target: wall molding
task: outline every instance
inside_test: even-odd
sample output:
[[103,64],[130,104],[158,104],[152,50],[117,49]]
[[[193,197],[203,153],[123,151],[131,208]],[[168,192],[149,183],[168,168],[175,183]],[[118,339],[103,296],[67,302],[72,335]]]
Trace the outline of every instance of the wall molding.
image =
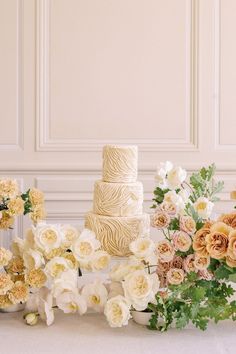
[[215,130],[215,150],[227,151],[236,152],[236,144],[222,144],[220,140],[221,122],[222,117],[221,116],[221,76],[222,72],[221,65],[221,54],[222,56],[221,49],[221,0],[215,0],[214,5],[214,95],[215,99],[214,104],[214,108]]
[[16,0],[17,22],[17,30],[16,34],[17,48],[17,56],[16,60],[17,70],[16,78],[17,88],[17,104],[16,125],[16,142],[12,144],[0,144],[0,151],[15,151],[23,149],[23,12],[24,0]]
[[36,151],[73,152],[101,151],[103,146],[110,143],[117,144],[135,144],[139,145],[140,151],[145,151],[149,152],[154,151],[198,151],[198,54],[198,0],[192,0],[186,1],[187,11],[186,25],[188,29],[186,36],[188,45],[186,50],[187,60],[187,73],[188,81],[186,90],[188,97],[186,107],[186,139],[130,139],[108,140],[86,139],[54,139],[50,137],[50,97],[49,93],[50,83],[50,67],[49,63],[50,55],[50,0],[37,0],[37,65],[36,69],[37,73],[36,118]]

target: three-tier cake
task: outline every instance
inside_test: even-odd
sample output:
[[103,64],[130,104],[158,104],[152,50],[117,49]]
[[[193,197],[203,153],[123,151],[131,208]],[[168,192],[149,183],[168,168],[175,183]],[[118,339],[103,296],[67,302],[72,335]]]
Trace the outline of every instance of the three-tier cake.
[[86,214],[85,221],[85,227],[95,232],[96,236],[100,241],[103,249],[113,256],[126,256],[130,254],[129,247],[130,242],[141,236],[146,236],[149,232],[150,220],[148,214],[143,213],[143,186],[141,182],[137,182],[137,165],[138,155],[137,146],[122,146],[106,145],[103,150],[103,179],[95,182],[94,190],[93,211]]

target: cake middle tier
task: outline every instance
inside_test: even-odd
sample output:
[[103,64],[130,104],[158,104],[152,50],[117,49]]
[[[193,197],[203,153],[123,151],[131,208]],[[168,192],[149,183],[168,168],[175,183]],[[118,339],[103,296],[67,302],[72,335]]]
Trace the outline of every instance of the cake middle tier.
[[96,181],[94,187],[93,213],[97,214],[111,216],[128,216],[141,215],[143,210],[143,186],[141,182],[129,183],[111,183],[100,181]]
[[113,256],[127,256],[131,254],[129,248],[129,244],[140,236],[144,236],[149,234],[150,223],[150,219],[148,214],[143,214],[139,216],[127,217],[116,217],[102,216],[91,212],[86,214],[85,219],[85,227],[91,230],[95,233],[98,240],[100,240],[103,249]]

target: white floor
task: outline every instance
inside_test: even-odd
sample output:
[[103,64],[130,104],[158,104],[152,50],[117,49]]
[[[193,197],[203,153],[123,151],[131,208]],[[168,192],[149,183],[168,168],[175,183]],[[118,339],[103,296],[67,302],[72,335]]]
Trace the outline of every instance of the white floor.
[[212,354],[236,354],[236,323],[230,322],[223,322],[217,325],[211,324],[206,332],[202,332],[190,327],[187,329],[180,331],[172,329],[167,333],[163,334],[151,331],[130,321],[129,325],[120,329],[113,329],[108,326],[105,319],[102,315],[92,314],[87,314],[82,318],[76,315],[65,315],[61,313],[57,313],[55,323],[50,327],[46,327],[43,322],[34,327],[26,326],[23,322],[22,317],[22,313],[6,314],[0,313],[0,354],[40,354],[52,353],[59,354],[88,354],[92,353],[97,354],[134,354],[158,354]]

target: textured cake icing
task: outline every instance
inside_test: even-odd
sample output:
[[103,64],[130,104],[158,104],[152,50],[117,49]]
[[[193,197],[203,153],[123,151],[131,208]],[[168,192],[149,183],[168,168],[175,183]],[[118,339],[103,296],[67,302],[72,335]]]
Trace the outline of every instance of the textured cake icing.
[[130,254],[129,245],[131,242],[139,237],[149,234],[150,220],[148,214],[142,214],[143,194],[143,188],[142,183],[136,181],[137,177],[137,146],[122,146],[108,145],[103,148],[103,180],[95,182],[94,191],[93,212],[86,213],[85,223],[85,227],[93,231],[101,242],[102,248],[112,255],[117,256],[126,256]]
[[137,176],[137,146],[122,146],[106,145],[103,150],[103,181],[107,182],[120,183],[132,182],[136,182]]
[[142,214],[143,196],[143,186],[141,182],[129,183],[111,183],[100,181],[96,181],[94,188],[94,193],[93,212],[96,214],[111,216],[131,216],[138,215]]
[[107,251],[110,255],[119,256],[126,256],[130,255],[129,245],[132,241],[136,239],[142,235],[147,235],[149,232],[149,228],[150,222],[148,214],[143,214],[139,216],[121,217],[116,217],[102,216],[97,214],[91,213],[87,213],[85,221],[85,227],[93,231],[102,244],[102,248]]

